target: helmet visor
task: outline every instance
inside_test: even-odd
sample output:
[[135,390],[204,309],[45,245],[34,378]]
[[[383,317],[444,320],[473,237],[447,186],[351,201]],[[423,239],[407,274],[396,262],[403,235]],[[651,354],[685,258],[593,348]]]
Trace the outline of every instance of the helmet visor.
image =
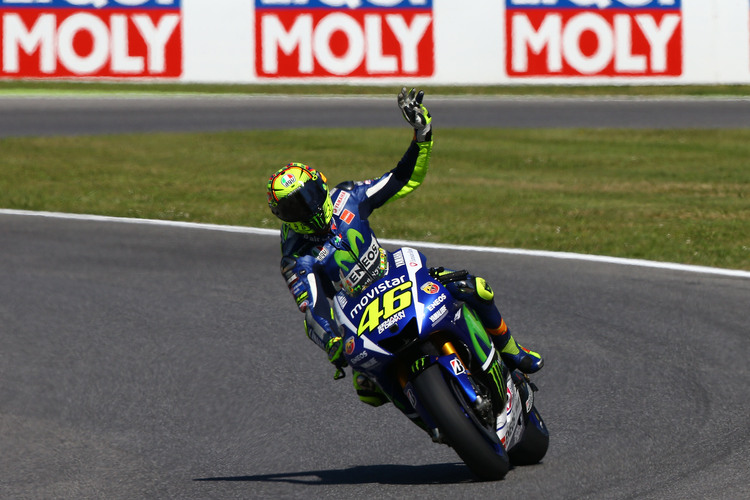
[[300,188],[280,200],[275,210],[277,217],[286,222],[304,222],[308,221],[321,213],[328,195],[327,191],[323,186],[323,181],[319,178],[314,181],[311,180],[307,182]]

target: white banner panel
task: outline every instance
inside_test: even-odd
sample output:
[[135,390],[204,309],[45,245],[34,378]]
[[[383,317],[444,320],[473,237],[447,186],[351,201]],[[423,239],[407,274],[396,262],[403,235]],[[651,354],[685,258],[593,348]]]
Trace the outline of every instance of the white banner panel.
[[0,78],[151,80],[212,83],[336,83],[501,85],[513,84],[750,84],[750,0],[473,0],[469,2],[441,0],[0,0]]

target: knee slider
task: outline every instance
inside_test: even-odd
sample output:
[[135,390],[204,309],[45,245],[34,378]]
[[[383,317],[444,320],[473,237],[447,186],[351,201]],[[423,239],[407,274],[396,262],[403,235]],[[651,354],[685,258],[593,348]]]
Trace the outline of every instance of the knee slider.
[[492,289],[488,283],[484,279],[480,277],[475,277],[474,281],[475,283],[475,293],[478,298],[483,301],[488,303],[493,301],[494,297],[494,293]]
[[291,271],[292,273],[297,263],[296,259],[288,256],[282,257],[280,266],[282,275],[286,278]]
[[494,293],[488,283],[482,277],[476,277],[469,275],[468,279],[454,282],[449,284],[449,289],[451,288],[459,294],[458,298],[462,300],[471,300],[470,297],[478,299],[480,302],[488,304],[493,302],[494,298]]

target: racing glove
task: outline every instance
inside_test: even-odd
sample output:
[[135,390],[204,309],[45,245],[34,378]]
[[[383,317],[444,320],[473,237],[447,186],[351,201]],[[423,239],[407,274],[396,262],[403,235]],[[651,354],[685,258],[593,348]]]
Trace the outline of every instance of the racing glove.
[[419,142],[431,141],[431,115],[422,103],[424,93],[421,89],[418,93],[412,88],[408,93],[406,87],[403,87],[397,97],[398,104],[406,121],[415,129],[415,140]]
[[347,366],[347,362],[343,354],[343,342],[341,337],[331,337],[326,343],[325,349],[328,355],[329,360],[337,369],[333,379],[339,379],[345,377],[345,373],[343,368]]

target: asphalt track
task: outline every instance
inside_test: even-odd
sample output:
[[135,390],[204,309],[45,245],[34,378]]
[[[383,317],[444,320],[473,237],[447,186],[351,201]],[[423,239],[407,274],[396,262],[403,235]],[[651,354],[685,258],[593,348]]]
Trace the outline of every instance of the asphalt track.
[[[348,379],[335,382],[321,352],[303,337],[301,320],[278,273],[277,236],[208,228],[60,218],[0,212],[0,498],[422,498],[627,499],[741,499],[750,497],[750,420],[747,316],[750,280],[747,276],[488,252],[424,249],[433,264],[468,268],[487,277],[499,292],[501,310],[519,339],[546,355],[547,366],[537,375],[538,405],[552,433],[550,451],[541,465],[514,469],[499,483],[477,483],[449,448],[434,444],[390,406],[374,409],[357,402]],[[74,111],[64,132],[81,131]]]
[[[55,95],[18,97],[0,95],[0,137],[170,131],[180,132],[321,127],[389,127],[402,125],[395,103],[395,98],[361,97],[244,96],[238,95],[212,96],[129,96],[100,94],[73,98]],[[430,111],[442,127],[487,127],[676,128],[709,128],[750,127],[750,98],[658,98],[490,97],[478,99],[428,96]]]

